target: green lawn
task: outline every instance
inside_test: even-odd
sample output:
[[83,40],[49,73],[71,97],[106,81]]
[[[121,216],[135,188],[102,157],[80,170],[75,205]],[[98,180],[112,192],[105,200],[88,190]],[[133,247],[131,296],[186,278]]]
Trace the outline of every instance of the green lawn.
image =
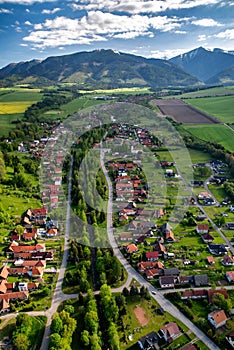
[[[227,126],[223,125],[213,124],[215,125],[210,125],[190,126],[186,125],[183,127],[193,135],[205,141],[213,142],[218,143],[225,147],[228,151],[234,152],[234,144],[233,140],[234,136],[234,132],[229,128]],[[233,118],[233,123],[234,121],[234,116]]]
[[[142,299],[138,296],[135,296],[126,298],[127,304],[127,314],[124,318],[125,326],[128,326],[127,334],[132,334],[133,338],[133,341],[128,340],[127,344],[122,342],[121,343],[121,350],[131,349],[135,349],[136,344],[137,340],[148,333],[153,331],[157,332],[165,323],[172,321],[176,322],[181,328],[185,332],[189,331],[180,321],[175,319],[170,315],[168,313],[164,313],[162,316],[159,311],[159,306],[154,299],[150,298],[150,300]],[[148,319],[148,323],[142,327],[135,315],[134,311],[137,306],[139,306],[144,309],[145,313],[145,317]],[[120,339],[122,339],[122,332],[120,335]],[[187,339],[187,343],[190,341]]]
[[234,106],[233,96],[221,96],[219,97],[195,98],[193,99],[186,99],[186,103],[188,103],[196,107],[201,110],[206,112],[211,115],[212,115],[218,119],[222,122],[227,123],[234,123],[234,115],[233,104]]
[[[187,99],[187,98],[212,97],[228,95],[234,95],[234,88],[231,86],[226,86],[224,87],[214,87],[206,89],[203,89],[191,92],[185,93],[179,96],[181,98]],[[177,96],[178,98],[178,95]]]

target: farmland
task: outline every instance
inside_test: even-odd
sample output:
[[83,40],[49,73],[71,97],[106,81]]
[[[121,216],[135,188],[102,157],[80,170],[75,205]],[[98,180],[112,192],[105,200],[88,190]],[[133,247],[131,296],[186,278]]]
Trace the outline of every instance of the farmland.
[[42,95],[38,89],[21,89],[17,88],[15,89],[0,89],[0,137],[6,135],[15,127],[14,122],[23,118],[23,114],[26,109],[32,104],[42,99]]
[[233,101],[234,97],[232,96],[220,96],[216,97],[199,98],[191,99],[186,99],[186,102],[199,109],[207,113],[212,115],[224,123],[234,123],[234,115],[233,106],[234,102]]
[[232,152],[234,151],[233,137],[234,135],[232,130],[231,132],[231,129],[224,125],[193,125],[191,126],[184,126],[184,128],[190,132],[193,135],[205,141],[208,141],[218,143],[225,147],[228,150]]
[[219,123],[216,119],[204,112],[202,112],[180,100],[176,99],[171,99],[165,100],[155,99],[151,101],[151,105],[156,105],[159,109],[163,115],[168,116],[172,118],[177,122],[181,123],[196,124],[215,124]]

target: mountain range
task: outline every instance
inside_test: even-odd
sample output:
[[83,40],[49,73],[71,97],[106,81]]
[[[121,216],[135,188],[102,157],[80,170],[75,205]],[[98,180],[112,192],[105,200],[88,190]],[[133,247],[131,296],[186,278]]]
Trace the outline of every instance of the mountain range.
[[213,85],[222,84],[234,84],[234,51],[226,52],[220,49],[215,49],[211,52],[201,47],[169,60],[155,59],[148,59],[141,56],[137,56],[112,50],[96,50],[88,52],[80,52],[68,55],[49,57],[44,60],[33,60],[25,62],[11,63],[0,70],[0,86],[9,86],[15,84],[26,84],[41,85],[59,83],[75,83],[81,88],[110,88],[140,86],[148,86],[152,88],[176,87],[180,87],[209,84]]

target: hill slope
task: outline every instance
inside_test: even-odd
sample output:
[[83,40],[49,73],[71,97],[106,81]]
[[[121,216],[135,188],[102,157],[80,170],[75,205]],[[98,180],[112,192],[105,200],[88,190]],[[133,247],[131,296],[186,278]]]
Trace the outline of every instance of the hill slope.
[[184,54],[175,57],[169,60],[171,62],[177,65],[204,82],[208,81],[211,78],[221,72],[231,67],[234,63],[234,57],[233,52],[226,52],[220,49],[215,49],[212,51],[207,50],[201,47]]
[[46,79],[50,82],[71,82],[78,83],[81,87],[102,88],[110,88],[126,86],[149,86],[153,88],[175,86],[188,86],[201,84],[198,79],[185,71],[171,62],[165,60],[155,59],[148,59],[138,56],[118,52],[111,50],[96,50],[89,52],[82,52],[69,55],[50,57],[40,62],[31,61],[26,64],[22,63],[7,66],[0,70],[0,83],[9,82],[19,82],[25,79],[29,80],[29,77],[33,78],[34,82],[42,79]]

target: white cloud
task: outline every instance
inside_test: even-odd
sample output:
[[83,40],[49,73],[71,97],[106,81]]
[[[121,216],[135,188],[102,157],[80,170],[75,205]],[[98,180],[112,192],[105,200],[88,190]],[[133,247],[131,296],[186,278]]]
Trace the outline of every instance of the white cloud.
[[163,0],[159,0],[155,1],[149,0],[96,0],[75,0],[70,6],[75,10],[85,10],[89,11],[94,10],[104,10],[112,12],[113,11],[125,12],[133,14],[146,13],[157,13],[168,10],[174,10],[187,9],[196,7],[201,6],[205,6],[219,4],[223,2],[222,0]]
[[79,19],[77,18],[73,19],[61,16],[53,19],[48,19],[43,23],[34,24],[34,29],[28,36],[24,38],[24,41],[28,41],[40,48],[51,47],[57,47],[74,44],[89,44],[96,41],[105,41],[111,38],[130,39],[141,36],[154,37],[153,30],[167,32],[171,31],[180,27],[184,20],[175,17],[169,18],[166,16],[157,16],[153,17],[145,15],[120,16],[109,13],[104,13],[100,11],[90,11],[87,15]]
[[0,13],[5,14],[13,14],[13,11],[8,9],[0,8]]
[[215,35],[216,38],[228,40],[234,40],[234,29],[228,29]]
[[0,0],[0,4],[7,3],[22,5],[31,5],[35,3],[39,3],[54,2],[58,0]]
[[164,50],[151,50],[147,57],[152,58],[169,59],[173,57],[175,57],[191,50],[192,50],[192,48],[190,49],[174,49],[168,50],[170,49]]
[[174,33],[176,34],[180,34],[183,35],[188,33],[185,31],[179,30],[175,30]]
[[32,26],[32,23],[29,21],[25,21],[24,24],[27,25]]
[[204,33],[203,35],[199,35],[197,40],[198,42],[205,41],[206,41],[207,37]]
[[205,18],[201,19],[192,21],[192,24],[199,26],[208,27],[214,27],[221,26],[223,25],[218,22],[210,18]]
[[59,8],[55,8],[51,10],[47,9],[44,9],[42,12],[42,14],[54,14],[62,9]]

